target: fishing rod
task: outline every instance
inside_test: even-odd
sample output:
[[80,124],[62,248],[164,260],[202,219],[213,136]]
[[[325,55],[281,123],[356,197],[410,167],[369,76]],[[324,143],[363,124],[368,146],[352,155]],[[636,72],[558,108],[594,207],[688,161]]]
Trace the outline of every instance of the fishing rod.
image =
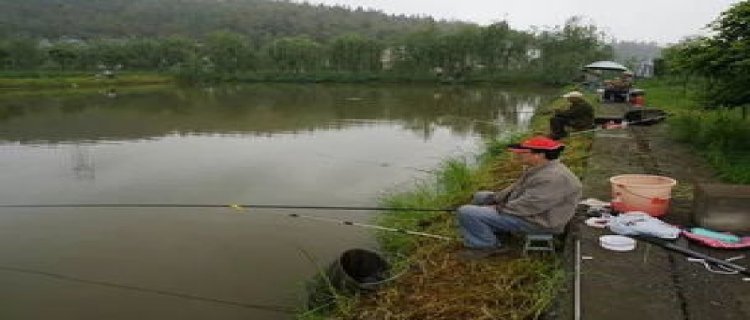
[[1,204],[0,208],[224,208],[263,209],[293,209],[326,210],[349,211],[401,211],[424,212],[452,212],[456,210],[455,208],[420,208],[398,207],[378,207],[356,206],[322,206],[300,205],[264,204],[165,204],[161,203],[141,204],[124,204],[102,203],[95,203],[93,204]]
[[629,125],[637,124],[646,123],[654,121],[659,121],[664,119],[668,116],[666,114],[651,118],[643,119],[629,122],[624,120],[617,124],[613,124],[612,127],[607,127],[608,124],[604,124],[600,127],[597,127],[593,129],[577,131],[569,133],[570,136],[583,134],[596,132],[600,131],[627,127]]
[[[325,210],[354,210],[377,211],[407,211],[430,212],[452,212],[456,209],[410,208],[398,207],[366,207],[344,206],[312,206],[290,205],[274,205],[230,204],[226,205],[210,204],[19,204],[15,205],[0,205],[0,208],[228,208],[247,213],[247,209],[302,209]],[[326,222],[377,230],[404,234],[448,241],[454,241],[458,239],[441,235],[417,231],[398,228],[394,228],[362,223],[352,221],[293,213],[289,214],[270,212],[265,213],[287,216],[285,217],[298,218]]]
[[739,265],[726,260],[724,260],[714,257],[677,245],[673,243],[649,236],[638,236],[637,239],[656,245],[665,249],[673,251],[684,255],[690,257],[702,259],[708,262],[734,270],[745,275],[750,276],[750,268]]
[[353,226],[384,231],[424,237],[448,241],[456,241],[459,239],[446,236],[423,232],[417,231],[398,228],[394,228],[375,225],[343,220],[322,217],[297,214],[288,214],[287,217],[298,218],[327,222],[340,224],[348,226]]

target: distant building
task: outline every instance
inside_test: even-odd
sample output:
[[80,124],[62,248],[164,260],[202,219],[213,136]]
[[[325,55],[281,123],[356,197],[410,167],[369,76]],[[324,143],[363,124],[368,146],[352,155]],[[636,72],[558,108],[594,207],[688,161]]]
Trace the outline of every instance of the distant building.
[[635,76],[641,78],[650,78],[654,76],[654,64],[653,60],[645,60],[638,62],[638,63],[635,67],[634,72]]

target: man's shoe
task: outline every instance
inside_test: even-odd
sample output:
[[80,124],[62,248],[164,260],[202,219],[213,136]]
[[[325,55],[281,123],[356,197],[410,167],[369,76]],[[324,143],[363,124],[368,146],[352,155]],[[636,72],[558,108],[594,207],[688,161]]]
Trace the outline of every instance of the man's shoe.
[[511,250],[506,247],[497,247],[493,248],[466,248],[458,253],[458,257],[460,260],[469,261],[484,259],[492,256],[501,255],[509,252]]

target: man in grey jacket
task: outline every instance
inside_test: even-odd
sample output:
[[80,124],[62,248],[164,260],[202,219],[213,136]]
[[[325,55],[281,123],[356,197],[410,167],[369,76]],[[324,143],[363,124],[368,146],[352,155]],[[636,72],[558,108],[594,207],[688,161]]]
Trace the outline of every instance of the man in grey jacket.
[[546,137],[538,136],[526,140],[519,144],[509,146],[509,150],[517,155],[520,161],[528,167],[515,183],[498,192],[480,191],[475,194],[472,204],[459,207],[458,214],[459,227],[466,248],[460,253],[460,257],[466,259],[479,259],[507,251],[500,243],[495,233],[518,232],[522,233],[539,232],[562,233],[565,226],[573,216],[582,192],[581,181],[558,159],[565,145]]

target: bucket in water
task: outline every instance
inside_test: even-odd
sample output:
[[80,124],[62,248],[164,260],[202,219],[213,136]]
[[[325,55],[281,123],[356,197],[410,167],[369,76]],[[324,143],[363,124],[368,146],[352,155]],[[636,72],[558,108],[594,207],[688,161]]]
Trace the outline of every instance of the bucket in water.
[[616,176],[610,178],[610,182],[612,186],[612,208],[617,211],[623,212],[632,211],[640,211],[645,212],[652,216],[660,216],[665,214],[668,208],[671,197],[671,189],[677,184],[677,180],[667,177],[654,175],[636,174],[625,174]]
[[351,249],[346,251],[310,282],[307,287],[308,299],[308,309],[320,309],[333,306],[337,295],[350,296],[356,294],[373,292],[383,285],[397,278],[400,274],[393,276],[391,265],[379,254],[368,250],[360,249]]

